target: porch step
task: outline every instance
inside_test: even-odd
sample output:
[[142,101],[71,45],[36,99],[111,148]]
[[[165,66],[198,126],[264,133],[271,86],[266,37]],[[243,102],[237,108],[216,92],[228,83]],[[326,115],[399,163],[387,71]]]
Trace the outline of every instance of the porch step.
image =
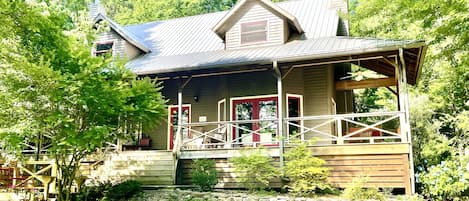
[[122,181],[131,179],[136,180],[145,185],[170,185],[174,184],[174,172],[175,172],[173,155],[171,151],[126,151],[120,153],[111,155],[95,170],[91,171],[88,177],[102,181],[118,179]]

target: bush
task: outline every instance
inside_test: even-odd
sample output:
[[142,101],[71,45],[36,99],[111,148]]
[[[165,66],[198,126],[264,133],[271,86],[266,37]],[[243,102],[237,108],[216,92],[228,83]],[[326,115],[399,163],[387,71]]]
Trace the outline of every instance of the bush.
[[425,200],[422,196],[418,195],[414,195],[410,196],[398,196],[397,199],[399,201],[425,201]]
[[330,191],[334,189],[328,184],[327,179],[329,173],[329,169],[323,166],[325,163],[325,161],[319,158],[312,156],[312,152],[308,150],[306,144],[300,144],[286,153],[285,156],[286,161],[287,161],[285,169],[285,176],[290,180],[286,188],[293,193],[297,195],[302,195],[313,194],[319,191]]
[[194,161],[192,165],[192,183],[197,186],[198,190],[203,191],[212,191],[215,185],[217,184],[218,180],[217,181],[218,174],[217,170],[214,168],[215,164],[215,160],[205,159],[199,159]]
[[83,186],[77,194],[75,194],[74,199],[71,200],[78,201],[98,201],[102,200],[105,195],[105,192],[112,188],[112,184],[109,182],[99,182],[90,186]]
[[360,178],[355,178],[352,182],[344,191],[342,196],[347,199],[352,201],[367,200],[375,200],[384,201],[385,197],[383,193],[379,192],[377,188],[364,188],[365,185],[367,181],[367,179],[362,177]]
[[248,155],[243,154],[242,156],[238,157],[231,158],[230,161],[234,164],[236,173],[238,177],[238,181],[244,184],[248,189],[251,193],[255,190],[263,190],[267,188],[271,180],[279,175],[280,171],[272,165],[272,158],[269,156],[264,156],[260,153],[262,149],[258,149],[257,151]]
[[143,192],[141,185],[142,184],[137,181],[133,180],[128,180],[113,186],[106,192],[105,193],[105,198],[106,200],[115,201],[126,201],[133,197],[134,196],[142,192]]
[[428,171],[419,175],[419,181],[422,185],[423,189],[422,189],[424,196],[430,197],[434,200],[469,200],[469,159],[467,158],[465,159],[456,157],[455,159],[443,161],[438,165],[430,167]]

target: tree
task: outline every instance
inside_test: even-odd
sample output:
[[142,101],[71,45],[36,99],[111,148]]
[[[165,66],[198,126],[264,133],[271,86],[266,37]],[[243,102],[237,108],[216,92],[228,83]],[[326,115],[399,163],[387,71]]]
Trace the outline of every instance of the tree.
[[59,171],[57,182],[59,201],[70,201],[70,188],[77,174],[80,162],[85,157],[104,147],[106,142],[111,142],[125,135],[126,129],[151,129],[165,114],[165,102],[159,90],[159,84],[149,78],[139,79],[119,62],[92,56],[91,52],[93,31],[91,24],[79,22],[69,16],[69,12],[59,4],[0,0],[0,21],[3,26],[0,32],[0,72],[0,146],[3,154],[8,154],[15,158],[21,158],[25,143],[39,148],[45,145],[49,146],[47,154],[54,158]]
[[[227,10],[231,8],[238,0],[130,0],[126,1],[116,0],[103,0],[102,2],[108,15],[119,23],[122,24],[133,24],[161,20],[190,16],[201,14]],[[278,2],[283,0],[275,0],[272,2]]]
[[398,0],[394,1],[376,0],[354,0],[350,2],[351,8],[348,17],[351,23],[351,33],[356,36],[401,39],[424,39],[429,45],[419,85],[411,90],[411,119],[413,136],[415,161],[416,169],[423,174],[432,167],[443,161],[458,160],[464,155],[464,150],[468,149],[469,137],[468,121],[469,115],[469,2],[465,0],[450,0],[446,1],[428,0]]

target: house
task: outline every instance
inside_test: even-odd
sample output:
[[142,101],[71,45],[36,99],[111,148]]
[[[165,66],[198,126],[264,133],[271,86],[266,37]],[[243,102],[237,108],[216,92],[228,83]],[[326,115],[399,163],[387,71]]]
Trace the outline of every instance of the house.
[[[189,172],[191,161],[198,158],[214,158],[220,171],[218,188],[234,188],[241,187],[237,182],[227,159],[240,154],[241,150],[262,146],[271,157],[277,158],[281,167],[284,161],[283,153],[300,141],[308,141],[315,137],[316,143],[310,147],[315,155],[326,160],[331,169],[330,182],[339,187],[345,187],[354,177],[365,176],[369,178],[368,186],[402,188],[408,193],[414,192],[414,180],[407,86],[417,84],[427,45],[422,41],[349,37],[348,22],[338,16],[339,11],[347,11],[347,2],[340,0],[293,0],[277,3],[266,0],[240,0],[231,10],[227,11],[127,26],[121,26],[101,12],[94,10],[95,21],[107,20],[111,28],[110,32],[100,35],[96,43],[95,55],[108,54],[128,58],[127,66],[140,76],[157,77],[163,84],[162,94],[168,99],[168,120],[149,133],[139,133],[139,138],[151,139],[151,150],[141,151],[140,156],[148,162],[150,155],[156,160],[166,160],[165,164],[169,169],[168,178],[155,181],[148,179],[148,184],[167,183],[190,184]],[[354,113],[353,89],[386,87],[396,95],[396,111],[364,113]],[[377,72],[379,77],[357,81],[349,79],[352,64]],[[138,151],[121,152],[128,166],[137,161]],[[150,173],[137,173],[128,171],[119,175],[132,174],[138,178],[149,177]],[[147,164],[148,168],[162,165],[161,161]],[[172,151],[176,157],[172,159]]]

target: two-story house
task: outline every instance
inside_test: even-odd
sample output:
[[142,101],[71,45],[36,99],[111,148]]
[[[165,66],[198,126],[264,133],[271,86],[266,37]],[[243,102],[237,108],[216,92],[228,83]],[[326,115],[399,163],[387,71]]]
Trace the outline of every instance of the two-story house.
[[[161,162],[147,163],[133,171],[128,170],[138,159],[131,157],[138,152],[128,152],[126,156],[127,171],[120,172],[121,176],[135,177],[149,184],[173,183],[190,184],[190,165],[192,160],[198,158],[211,158],[217,161],[217,168],[220,172],[218,188],[241,188],[227,159],[240,154],[240,150],[263,145],[268,155],[278,159],[281,167],[284,162],[283,153],[299,142],[316,138],[316,143],[310,146],[316,156],[323,158],[331,169],[330,183],[342,188],[355,177],[364,176],[369,178],[368,186],[403,188],[408,193],[413,192],[413,178],[411,140],[407,86],[417,84],[427,45],[421,41],[349,37],[348,22],[339,17],[338,12],[347,12],[347,2],[340,0],[293,0],[277,3],[266,0],[240,0],[231,10],[227,11],[126,26],[122,26],[95,9],[94,21],[107,20],[111,29],[109,33],[101,34],[96,42],[95,55],[108,53],[128,59],[127,66],[140,76],[149,76],[162,82],[162,93],[168,100],[168,119],[151,132],[140,134],[140,138],[151,139],[151,151],[141,151],[147,154],[176,152],[176,158],[169,158],[166,166],[173,168],[165,175],[156,173]],[[353,89],[386,87],[396,95],[397,110],[369,113],[354,113]],[[350,79],[351,64],[375,71],[380,77],[357,81]]]

